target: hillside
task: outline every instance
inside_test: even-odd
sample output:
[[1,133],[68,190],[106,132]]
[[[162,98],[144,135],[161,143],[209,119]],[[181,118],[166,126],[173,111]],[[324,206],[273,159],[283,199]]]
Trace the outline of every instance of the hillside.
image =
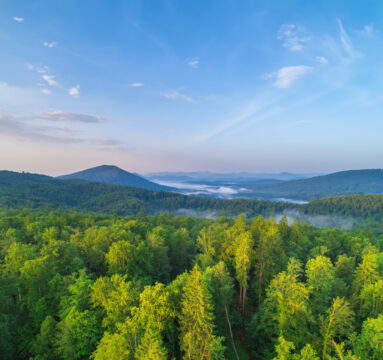
[[249,186],[253,193],[261,196],[278,197],[285,197],[309,200],[333,196],[357,194],[383,194],[383,171],[380,169],[372,169],[370,170],[356,170],[344,171],[322,176],[313,177],[313,178],[297,180],[278,183],[261,185],[257,184]]
[[155,190],[171,191],[173,189],[169,187],[161,185],[151,181],[145,179],[135,174],[126,171],[115,166],[109,165],[103,165],[95,167],[71,174],[59,176],[58,178],[63,180],[68,179],[79,179],[94,182],[104,183],[116,185],[129,186],[146,189]]
[[209,216],[236,216],[242,212],[252,217],[259,214],[270,215],[288,208],[293,208],[293,205],[282,203],[257,200],[250,200],[240,199],[226,200],[183,195],[175,193],[162,191],[155,191],[125,186],[113,185],[74,179],[63,180],[42,175],[4,171],[0,171],[0,209],[23,208],[39,208],[44,207],[68,209],[101,213],[123,215],[133,215],[143,211],[148,214],[171,212],[186,214]]

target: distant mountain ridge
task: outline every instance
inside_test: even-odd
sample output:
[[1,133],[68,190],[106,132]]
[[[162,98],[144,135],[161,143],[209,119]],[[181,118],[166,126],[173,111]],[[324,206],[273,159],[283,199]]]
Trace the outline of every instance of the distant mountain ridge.
[[255,184],[249,188],[255,194],[281,197],[284,196],[309,200],[322,198],[331,196],[335,196],[357,194],[383,194],[383,169],[367,169],[365,170],[353,170],[343,171],[321,176],[311,177],[313,178],[281,182],[272,184]]
[[274,173],[257,173],[243,172],[217,173],[206,171],[197,171],[193,172],[162,172],[150,173],[143,176],[149,179],[187,181],[240,181],[263,180],[270,180],[270,179],[282,181],[296,180],[321,175],[318,173],[312,173],[298,174],[286,172]]
[[131,173],[120,168],[116,166],[110,165],[103,165],[91,168],[81,171],[70,174],[59,176],[56,178],[64,180],[71,179],[79,179],[89,181],[116,185],[129,186],[146,189],[155,190],[170,191],[174,190],[173,188],[155,183],[144,178],[138,175]]

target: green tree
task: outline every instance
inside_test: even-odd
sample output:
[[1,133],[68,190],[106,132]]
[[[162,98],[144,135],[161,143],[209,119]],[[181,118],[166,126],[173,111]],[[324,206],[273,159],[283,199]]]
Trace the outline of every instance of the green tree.
[[317,256],[317,257],[308,261],[306,265],[306,271],[307,283],[310,293],[312,308],[317,314],[322,314],[328,307],[330,303],[332,290],[335,280],[335,271],[330,259],[327,257],[321,256]]
[[322,359],[325,360],[331,349],[332,342],[334,341],[335,337],[338,338],[344,337],[351,333],[353,326],[354,314],[348,302],[343,298],[336,297],[333,301],[332,306],[328,309],[327,313],[328,315],[324,322],[323,322],[321,331],[323,338],[323,344]]
[[360,353],[362,359],[377,360],[383,359],[383,314],[381,314],[376,318],[370,318],[363,322],[359,345]]
[[236,276],[238,281],[240,285],[240,301],[242,305],[242,313],[244,314],[245,310],[246,298],[246,293],[248,286],[248,282],[249,272],[251,267],[253,254],[252,253],[252,238],[250,232],[244,232],[239,235],[236,240],[236,244],[235,259],[234,257],[235,264]]
[[185,359],[193,360],[224,359],[224,348],[222,345],[222,338],[219,338],[214,335],[214,327],[212,310],[211,297],[204,281],[202,273],[196,265],[191,272],[183,291],[181,306],[180,323],[180,345]]

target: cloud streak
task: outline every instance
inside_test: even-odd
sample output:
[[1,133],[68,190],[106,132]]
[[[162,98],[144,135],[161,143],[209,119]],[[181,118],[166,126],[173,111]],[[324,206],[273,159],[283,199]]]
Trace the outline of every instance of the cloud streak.
[[344,28],[342,23],[340,19],[338,19],[339,30],[339,34],[341,42],[345,51],[349,56],[351,58],[356,58],[361,56],[362,54],[356,50],[355,50],[351,41],[347,33]]
[[56,42],[54,41],[50,42],[46,42],[46,40],[43,44],[45,47],[52,48],[56,45]]
[[163,95],[165,98],[173,100],[177,99],[181,99],[190,102],[195,102],[195,100],[189,96],[186,95],[181,93],[176,90],[172,90],[165,93]]
[[197,68],[199,64],[199,58],[198,56],[190,59],[187,59],[188,63],[189,66],[193,68]]
[[277,71],[271,73],[267,73],[263,75],[263,79],[267,80],[271,79],[275,79],[275,82],[272,84],[275,86],[282,89],[290,87],[292,84],[308,71],[312,69],[312,67],[303,65],[297,66],[289,66],[283,67]]
[[129,86],[134,87],[142,87],[145,85],[143,83],[137,82],[135,83],[133,83]]
[[80,131],[73,129],[54,126],[41,123],[41,120],[46,120],[54,122],[64,121],[79,122],[104,122],[103,118],[89,115],[58,111],[49,111],[43,112],[30,116],[18,116],[0,109],[0,136],[11,137],[19,140],[42,143],[67,144],[82,144],[88,146],[92,146],[105,149],[121,149],[126,150],[127,148],[125,144],[117,140],[101,138],[92,138],[81,136]]
[[57,86],[59,85],[55,79],[55,76],[53,75],[43,74],[42,77],[43,80],[47,82],[50,86]]
[[108,121],[104,117],[78,113],[68,112],[63,111],[59,110],[47,110],[45,111],[39,112],[35,114],[34,118],[46,120],[56,122],[67,122],[88,123],[104,123]]
[[12,19],[15,21],[20,23],[24,21],[24,18],[20,17],[13,17]]

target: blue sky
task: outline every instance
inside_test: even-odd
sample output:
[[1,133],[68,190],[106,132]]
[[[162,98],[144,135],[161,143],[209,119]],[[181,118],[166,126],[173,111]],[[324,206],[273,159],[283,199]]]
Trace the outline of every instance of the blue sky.
[[347,169],[383,167],[383,1],[375,1],[201,1],[132,1],[66,0],[26,1],[0,1],[0,168],[38,172],[56,175],[102,164],[113,164],[134,172],[208,170],[220,172],[244,171],[259,172],[328,172]]

